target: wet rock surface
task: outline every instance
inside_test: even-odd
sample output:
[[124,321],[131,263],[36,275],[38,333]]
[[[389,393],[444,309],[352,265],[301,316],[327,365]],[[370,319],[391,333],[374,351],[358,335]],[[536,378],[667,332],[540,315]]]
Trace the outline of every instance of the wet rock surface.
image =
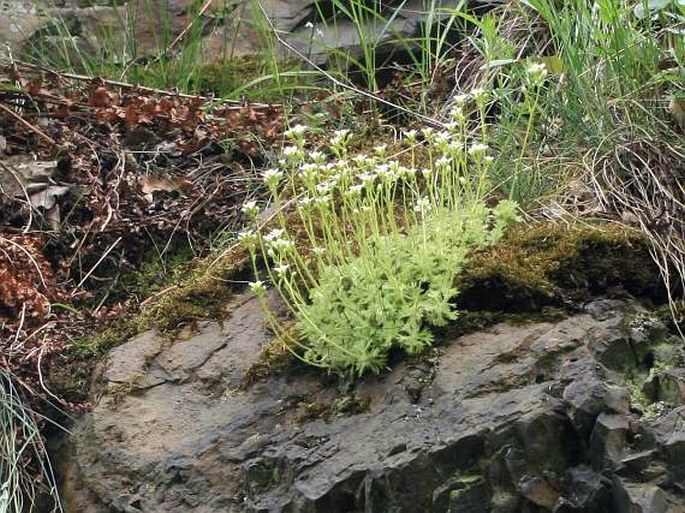
[[[658,354],[681,354],[683,344],[653,317],[635,305],[613,300],[598,300],[587,305],[583,312],[556,323],[500,324],[490,330],[448,340],[421,361],[401,363],[380,377],[368,377],[356,385],[354,397],[342,395],[313,371],[273,375],[241,388],[244,372],[259,359],[259,349],[268,339],[267,327],[256,302],[240,295],[233,301],[233,315],[222,323],[204,323],[192,335],[172,343],[150,331],[114,350],[102,375],[102,395],[92,411],[77,423],[61,468],[68,511],[119,512],[449,512],[454,513],[591,512],[685,512],[685,405],[673,403],[639,404],[638,389],[658,372],[682,372],[658,362]],[[363,404],[362,412],[348,404]]]

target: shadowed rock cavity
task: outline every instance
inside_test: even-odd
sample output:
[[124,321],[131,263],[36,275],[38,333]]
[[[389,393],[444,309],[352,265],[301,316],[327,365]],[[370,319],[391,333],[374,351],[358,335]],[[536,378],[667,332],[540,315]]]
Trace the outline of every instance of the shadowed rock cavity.
[[[194,335],[168,346],[153,332],[145,333],[113,351],[102,377],[102,395],[92,411],[77,424],[62,466],[67,511],[172,513],[179,512],[302,512],[313,513],[388,512],[511,513],[524,512],[681,513],[685,511],[685,407],[681,404],[639,404],[640,380],[653,380],[658,371],[677,377],[683,368],[665,370],[666,362],[658,363],[659,351],[682,356],[682,342],[668,334],[663,325],[636,305],[603,299],[588,304],[583,312],[560,322],[514,326],[501,323],[488,331],[445,341],[431,358],[417,364],[401,363],[381,377],[368,377],[357,385],[355,395],[368,401],[368,409],[358,414],[334,414],[342,399],[315,374],[271,375],[241,390],[242,374],[258,360],[260,348],[268,339],[264,320],[255,300],[237,297],[231,317],[222,324],[205,322]],[[657,356],[650,370],[641,368],[649,353]],[[330,415],[316,417],[310,412],[326,410]]]

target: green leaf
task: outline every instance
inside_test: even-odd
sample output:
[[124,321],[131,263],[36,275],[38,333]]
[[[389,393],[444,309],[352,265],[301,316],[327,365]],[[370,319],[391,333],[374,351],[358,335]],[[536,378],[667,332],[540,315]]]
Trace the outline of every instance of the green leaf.
[[555,75],[560,75],[564,73],[565,69],[564,64],[560,57],[555,55],[556,56],[541,57],[538,62],[545,64],[546,68],[550,74]]

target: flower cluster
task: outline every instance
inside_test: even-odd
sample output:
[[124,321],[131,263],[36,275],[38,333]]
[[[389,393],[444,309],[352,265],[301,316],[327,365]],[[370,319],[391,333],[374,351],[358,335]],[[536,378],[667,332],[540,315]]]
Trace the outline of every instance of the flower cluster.
[[[501,235],[502,224],[492,224],[483,200],[489,190],[488,171],[494,160],[484,129],[476,136],[467,130],[465,108],[472,103],[482,110],[491,97],[487,91],[478,88],[469,95],[455,98],[451,118],[443,129],[427,128],[403,132],[399,144],[376,144],[369,153],[350,154],[351,131],[336,130],[325,149],[307,150],[306,142],[307,127],[296,125],[286,132],[287,142],[277,168],[267,170],[261,175],[274,203],[274,221],[260,230],[257,225],[261,205],[254,201],[245,202],[241,211],[255,225],[238,236],[251,253],[256,280],[250,285],[255,294],[263,299],[268,281],[273,284],[293,312],[301,337],[294,343],[304,345],[297,355],[308,362],[341,372],[379,371],[383,366],[388,352],[394,345],[416,353],[432,340],[424,324],[441,325],[454,317],[449,302],[455,292],[451,284],[469,246],[485,245]],[[258,261],[266,262],[266,276],[262,279]]]

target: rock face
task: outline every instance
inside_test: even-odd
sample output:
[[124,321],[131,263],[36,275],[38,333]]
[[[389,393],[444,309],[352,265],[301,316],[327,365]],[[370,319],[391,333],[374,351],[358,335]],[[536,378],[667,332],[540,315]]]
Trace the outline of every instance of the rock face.
[[[559,322],[516,326],[501,324],[488,331],[448,340],[420,361],[401,363],[380,377],[368,377],[357,385],[353,395],[341,395],[315,372],[303,370],[265,377],[241,389],[242,374],[258,360],[260,346],[269,338],[257,303],[246,297],[235,298],[232,316],[222,324],[206,323],[186,339],[170,343],[149,331],[113,351],[102,377],[103,391],[93,410],[75,426],[70,455],[63,460],[64,494],[68,512],[302,512],[315,513],[385,512],[512,513],[522,512],[589,513],[685,513],[685,405],[658,403],[648,406],[639,384],[661,375],[671,398],[671,376],[682,375],[682,341],[669,335],[663,325],[634,305],[614,300],[594,300],[580,313]],[[658,359],[670,354],[670,366]]]
[[[117,2],[74,0],[0,0],[0,59],[31,57],[47,62],[66,64],[79,68],[90,58],[103,58],[122,65],[136,58],[149,57],[171,50],[176,51],[183,45],[171,45],[193,23],[201,26],[201,52],[196,56],[206,63],[222,62],[238,57],[259,55],[267,51],[266,41],[273,40],[271,25],[290,47],[318,64],[324,64],[329,61],[350,65],[350,57],[360,59],[364,54],[363,44],[375,47],[378,54],[386,56],[396,51],[404,52],[417,49],[415,42],[422,37],[422,28],[429,20],[434,29],[441,20],[450,16],[443,9],[458,8],[457,0],[437,0],[434,13],[428,14],[424,0],[407,0],[403,2],[386,2],[381,13],[370,6],[366,19],[357,24],[343,14],[334,14],[333,2],[305,0],[266,0],[259,2],[244,0],[211,1],[198,22],[194,14],[200,5],[190,0],[142,0],[134,2]],[[289,49],[277,47],[277,55],[283,58],[296,58]]]

